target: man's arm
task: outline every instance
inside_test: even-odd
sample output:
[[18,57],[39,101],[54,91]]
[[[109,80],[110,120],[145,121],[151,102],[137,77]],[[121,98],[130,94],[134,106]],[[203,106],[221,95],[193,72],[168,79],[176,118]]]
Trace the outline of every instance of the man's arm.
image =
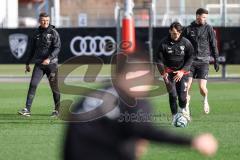
[[61,42],[59,34],[56,30],[53,29],[53,38],[54,36],[53,40],[53,44],[52,47],[53,45],[53,50],[49,56],[48,58],[51,60],[57,57],[60,51],[61,46]]
[[183,31],[181,35],[183,37],[188,38],[188,27],[184,27]]
[[164,69],[163,58],[163,48],[162,43],[160,43],[155,53],[154,54],[154,61],[161,75],[165,74],[164,73]]
[[160,142],[173,144],[182,145],[188,146],[196,150],[200,153],[206,156],[212,156],[216,153],[218,148],[218,144],[217,140],[213,137],[213,135],[208,133],[202,134],[199,135],[195,137],[173,133],[172,131],[160,129],[155,127],[150,124],[144,124],[140,122],[141,123],[136,124],[133,126],[131,126],[133,130],[130,131],[133,132],[134,136],[148,140],[154,141],[156,142]]
[[182,145],[191,145],[192,141],[192,137],[189,137],[175,134],[170,131],[161,129],[155,127],[149,122],[138,122],[131,126],[132,129],[131,132],[136,135],[135,136],[145,139],[153,141],[166,143]]
[[186,72],[190,71],[191,66],[193,61],[193,57],[194,49],[190,41],[187,41],[186,46],[186,53],[184,59],[185,62],[183,68],[184,72]]
[[36,36],[33,36],[30,41],[30,48],[29,55],[25,64],[28,65],[29,65],[31,60],[32,60],[33,57],[35,52],[36,46],[35,38],[34,37]]
[[153,115],[154,115],[152,110],[151,105],[148,101],[140,100],[139,99],[136,107],[129,107],[125,105],[127,104],[121,103],[120,104],[120,105],[126,106],[121,108],[126,108],[128,110],[124,112],[130,115],[134,114],[138,116],[137,118],[138,122],[133,119],[130,120],[132,121],[123,122],[124,127],[128,133],[132,136],[154,141],[161,142],[176,144],[190,145],[191,143],[192,138],[191,137],[181,136],[174,134],[170,131],[158,128],[159,127],[154,126],[154,124],[153,119],[154,119]]
[[35,53],[36,46],[35,37],[35,33],[34,36],[31,38],[30,43],[30,48],[29,55],[25,64],[26,64],[25,69],[25,73],[32,71],[31,70],[30,65],[29,67],[30,62],[32,59]]
[[209,32],[209,37],[210,35],[209,39],[210,47],[212,53],[211,53],[215,60],[216,59],[219,57],[219,54],[218,50],[217,45],[216,35],[212,27],[210,25]]
[[212,27],[210,25],[209,32],[209,41],[210,49],[211,53],[214,58],[215,62],[214,63],[214,67],[216,71],[216,73],[219,69],[219,64],[218,60],[219,54],[218,50],[217,45],[216,35]]

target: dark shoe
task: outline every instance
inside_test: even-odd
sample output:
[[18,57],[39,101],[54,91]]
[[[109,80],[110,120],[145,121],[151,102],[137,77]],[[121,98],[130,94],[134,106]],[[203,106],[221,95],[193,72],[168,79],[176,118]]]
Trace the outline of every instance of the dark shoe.
[[58,117],[59,116],[59,112],[55,110],[54,110],[51,115],[51,117]]

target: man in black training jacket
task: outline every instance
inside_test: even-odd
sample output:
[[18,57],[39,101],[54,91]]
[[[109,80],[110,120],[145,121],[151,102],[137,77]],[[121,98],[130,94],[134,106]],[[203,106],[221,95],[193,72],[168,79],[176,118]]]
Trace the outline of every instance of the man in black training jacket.
[[200,92],[203,97],[203,107],[204,113],[209,114],[210,110],[210,107],[208,101],[208,96],[207,81],[209,69],[210,54],[214,57],[214,69],[215,69],[217,73],[219,69],[219,64],[218,60],[219,54],[218,52],[216,36],[212,26],[206,23],[208,12],[206,9],[200,8],[196,10],[196,20],[191,23],[190,25],[185,28],[183,32],[183,36],[187,38],[192,44],[194,48],[194,53],[193,62],[190,71],[190,75],[188,83],[188,89],[187,104],[186,106],[189,111],[189,105],[190,99],[189,90],[190,90],[193,78],[198,80],[198,81]]
[[52,113],[52,117],[58,116],[58,112],[60,103],[60,95],[58,85],[58,55],[60,51],[61,43],[59,35],[54,26],[50,24],[50,16],[46,13],[41,13],[39,16],[39,20],[40,26],[35,32],[32,38],[31,45],[30,55],[27,60],[26,64],[26,68],[25,72],[30,72],[31,70],[29,65],[30,61],[34,58],[35,64],[33,71],[29,88],[27,96],[26,105],[23,109],[18,112],[20,114],[24,116],[31,116],[31,108],[37,87],[45,73],[46,74],[53,94],[54,104],[55,102],[55,107]]
[[[155,53],[155,61],[160,72],[163,77],[169,93],[169,102],[173,119],[172,122],[174,125],[178,111],[178,104],[180,108],[180,111],[186,116],[188,120],[190,120],[190,116],[188,111],[186,110],[187,96],[187,88],[188,76],[191,65],[192,64],[193,48],[192,44],[185,38],[181,36],[183,28],[179,22],[175,22],[170,25],[169,32],[169,36],[162,39],[159,46],[157,51]],[[178,101],[180,103],[177,103],[177,99]]]

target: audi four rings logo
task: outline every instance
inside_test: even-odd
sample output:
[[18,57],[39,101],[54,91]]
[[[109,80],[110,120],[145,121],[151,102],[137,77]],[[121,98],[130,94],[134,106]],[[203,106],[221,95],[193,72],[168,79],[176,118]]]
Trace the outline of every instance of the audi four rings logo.
[[116,50],[116,47],[114,46],[116,43],[114,39],[110,36],[103,36],[105,37],[97,36],[93,37],[89,36],[84,37],[80,36],[77,36],[73,38],[70,43],[70,48],[72,53],[77,56],[85,55],[89,56],[92,55],[99,56],[103,55],[108,56],[112,55]]

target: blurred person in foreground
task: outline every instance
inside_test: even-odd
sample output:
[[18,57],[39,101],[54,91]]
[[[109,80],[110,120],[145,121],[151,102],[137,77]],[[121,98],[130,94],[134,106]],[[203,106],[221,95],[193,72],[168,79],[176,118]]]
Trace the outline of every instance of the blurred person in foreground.
[[53,25],[50,25],[50,16],[44,12],[39,15],[39,21],[40,25],[35,32],[31,41],[31,47],[30,54],[27,60],[26,64],[26,68],[25,72],[30,72],[31,70],[29,65],[30,61],[34,58],[35,63],[27,96],[26,104],[25,108],[24,108],[17,112],[21,115],[30,117],[31,113],[31,107],[35,96],[36,90],[43,76],[46,74],[52,91],[55,107],[51,115],[53,117],[59,116],[58,115],[60,100],[60,95],[58,85],[58,55],[60,51],[61,43],[59,34]]
[[[216,139],[210,133],[203,134],[193,137],[179,135],[165,129],[157,128],[151,120],[150,114],[152,114],[150,102],[140,97],[147,97],[148,92],[151,90],[152,79],[153,75],[149,66],[143,63],[135,64],[137,63],[122,63],[116,67],[116,76],[113,75],[112,84],[102,88],[90,94],[82,99],[71,107],[66,129],[66,134],[64,143],[63,160],[133,160],[139,159],[143,152],[145,151],[148,141],[152,141],[162,143],[176,144],[182,146],[187,146],[207,156],[212,156],[216,153],[218,146]],[[95,116],[105,112],[109,107],[113,109],[100,117]],[[60,109],[60,118],[62,113]]]

